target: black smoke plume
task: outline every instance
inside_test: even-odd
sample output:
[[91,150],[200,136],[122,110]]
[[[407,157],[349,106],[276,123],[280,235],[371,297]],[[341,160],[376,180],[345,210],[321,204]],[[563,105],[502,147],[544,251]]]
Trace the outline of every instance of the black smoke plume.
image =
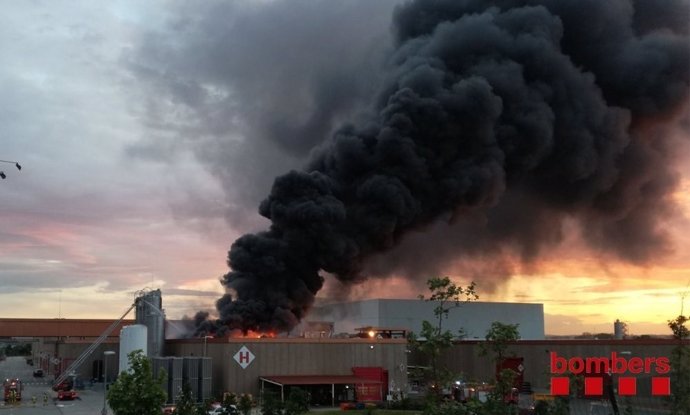
[[580,222],[590,245],[633,262],[642,262],[668,248],[660,218],[672,208],[670,194],[678,180],[670,166],[672,152],[666,126],[687,107],[690,74],[687,25],[688,1],[570,0],[537,1],[419,0],[397,7],[393,19],[395,46],[389,69],[368,119],[341,127],[315,152],[305,168],[279,176],[258,211],[272,222],[267,231],[242,236],[232,246],[227,260],[232,269],[221,281],[231,292],[218,301],[218,327],[225,329],[289,331],[306,315],[323,283],[323,271],[346,283],[361,280],[366,262],[374,255],[397,247],[406,234],[438,223],[481,214],[487,225],[474,248],[460,236],[459,247],[477,251],[489,239],[505,240],[525,238],[525,257],[537,255],[539,247],[524,237],[559,240],[558,230],[565,217]]

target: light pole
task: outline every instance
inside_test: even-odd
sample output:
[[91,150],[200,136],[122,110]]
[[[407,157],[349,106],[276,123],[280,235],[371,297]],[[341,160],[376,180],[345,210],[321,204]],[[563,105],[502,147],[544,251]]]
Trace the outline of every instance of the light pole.
[[105,351],[103,352],[104,356],[104,391],[103,404],[103,408],[101,412],[102,415],[107,415],[106,399],[107,395],[108,372],[107,369],[108,356],[114,355],[116,353],[113,351]]
[[[20,170],[21,170],[21,166],[18,162],[14,161],[4,160],[0,160],[0,163],[5,163],[14,164],[17,169]],[[0,178],[4,180],[6,177],[4,171],[0,171]]]

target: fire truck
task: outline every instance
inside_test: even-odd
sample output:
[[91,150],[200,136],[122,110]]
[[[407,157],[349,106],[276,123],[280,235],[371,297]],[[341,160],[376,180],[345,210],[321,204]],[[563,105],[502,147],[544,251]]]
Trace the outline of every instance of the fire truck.
[[77,392],[74,389],[74,377],[69,377],[60,383],[54,386],[53,390],[57,392],[57,400],[75,400],[78,396]]
[[15,378],[11,379],[6,379],[4,383],[4,399],[6,402],[19,401],[21,400],[22,386],[22,382],[18,379]]

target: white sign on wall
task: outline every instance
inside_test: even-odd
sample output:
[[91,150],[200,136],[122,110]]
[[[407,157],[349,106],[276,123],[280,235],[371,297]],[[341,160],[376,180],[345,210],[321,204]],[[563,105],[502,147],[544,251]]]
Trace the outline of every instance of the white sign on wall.
[[250,365],[255,358],[253,354],[246,346],[242,346],[242,347],[234,356],[234,360],[244,369]]

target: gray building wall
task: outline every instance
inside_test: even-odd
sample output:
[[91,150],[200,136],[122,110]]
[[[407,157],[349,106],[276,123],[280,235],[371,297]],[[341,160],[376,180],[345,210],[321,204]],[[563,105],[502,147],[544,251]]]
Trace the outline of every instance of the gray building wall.
[[[357,327],[370,326],[396,328],[405,328],[418,333],[421,329],[423,320],[435,322],[434,309],[438,303],[418,300],[384,299],[374,299],[327,305],[314,308],[308,316],[308,320],[324,320],[335,321],[335,333],[353,333]],[[496,302],[472,302],[463,304],[449,312],[448,318],[443,321],[443,327],[456,333],[463,328],[467,339],[483,339],[492,322],[497,321],[507,324],[518,324],[521,338],[527,340],[544,340],[544,317],[543,304],[504,303]]]
[[[206,348],[206,356],[211,357],[213,361],[213,394],[217,396],[223,392],[248,393],[258,397],[260,390],[260,377],[274,375],[352,375],[352,367],[382,367],[388,371],[389,379],[395,387],[405,387],[407,383],[407,344],[405,340],[339,339],[309,339],[293,338],[249,339],[222,338],[208,340],[204,348],[203,339],[169,340],[165,346],[171,355],[180,357],[192,355],[201,356]],[[247,347],[255,357],[251,364],[244,369],[232,358],[243,346]]]
[[[32,351],[34,367],[44,369],[46,378],[51,380],[58,374],[65,370],[73,362],[91,345],[92,341],[58,341],[43,340],[33,344]],[[109,381],[112,381],[118,373],[118,364],[119,344],[117,341],[109,340],[99,345],[84,361],[76,370],[77,376],[86,382],[92,378],[102,376],[105,368],[103,363],[104,359],[104,351],[115,351],[116,355],[108,357],[108,363],[107,368]]]

